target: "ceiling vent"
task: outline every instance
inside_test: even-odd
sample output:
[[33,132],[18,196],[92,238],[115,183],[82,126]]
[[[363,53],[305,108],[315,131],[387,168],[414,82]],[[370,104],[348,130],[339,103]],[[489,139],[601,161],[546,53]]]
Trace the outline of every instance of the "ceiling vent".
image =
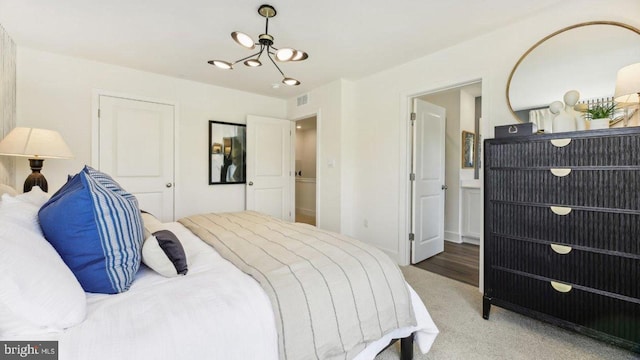
[[308,102],[308,94],[306,94],[299,96],[297,99],[297,104],[298,108],[300,106],[306,105]]

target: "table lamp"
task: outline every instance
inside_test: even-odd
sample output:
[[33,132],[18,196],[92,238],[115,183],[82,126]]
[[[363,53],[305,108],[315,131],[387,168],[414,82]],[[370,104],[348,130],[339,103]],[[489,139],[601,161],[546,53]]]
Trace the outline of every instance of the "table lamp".
[[640,63],[637,63],[623,67],[617,72],[616,86],[614,96],[614,100],[618,105],[622,107],[634,105],[638,105],[640,108]]
[[29,161],[32,172],[25,181],[23,191],[27,192],[31,190],[33,186],[39,186],[44,192],[48,192],[48,185],[46,179],[40,172],[43,166],[44,159],[50,158],[57,159],[65,159],[72,158],[73,154],[58,132],[50,130],[33,128],[15,127],[0,143],[0,155],[27,157]]

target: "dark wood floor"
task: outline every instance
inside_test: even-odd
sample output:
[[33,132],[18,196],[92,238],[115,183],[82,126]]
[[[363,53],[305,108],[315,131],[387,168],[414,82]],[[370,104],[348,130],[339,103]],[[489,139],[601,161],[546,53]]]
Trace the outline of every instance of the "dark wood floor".
[[444,252],[441,253],[414,265],[415,266],[425,270],[475,286],[479,286],[479,246],[465,243],[460,244],[444,241]]

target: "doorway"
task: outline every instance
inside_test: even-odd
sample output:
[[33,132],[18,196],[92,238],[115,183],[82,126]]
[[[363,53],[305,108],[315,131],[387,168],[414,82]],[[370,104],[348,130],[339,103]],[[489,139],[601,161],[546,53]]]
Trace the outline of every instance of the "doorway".
[[[444,233],[442,247],[444,251],[425,260],[414,262],[415,266],[432,272],[477,286],[479,285],[479,238],[480,216],[470,216],[481,212],[481,198],[475,195],[480,193],[480,183],[478,170],[480,157],[478,149],[480,128],[482,82],[475,82],[417,96],[413,100],[427,102],[446,109],[446,126],[444,146],[444,181],[442,185],[445,201],[443,214],[430,214],[425,218],[416,216],[416,210],[412,213],[412,232],[423,227],[436,216],[443,220]],[[463,131],[466,137],[473,136],[473,166],[469,168],[469,159],[464,157]],[[412,149],[416,160],[420,156],[416,153],[421,147],[420,138],[416,137]],[[418,177],[416,173],[412,187],[416,189]],[[410,200],[415,204],[417,200],[413,191]],[[417,244],[413,241],[414,251]],[[417,208],[413,205],[412,210]]]
[[317,222],[316,213],[316,191],[317,175],[316,171],[317,157],[317,118],[315,115],[310,117],[301,119],[296,121],[295,154],[295,221],[305,223],[316,226]]

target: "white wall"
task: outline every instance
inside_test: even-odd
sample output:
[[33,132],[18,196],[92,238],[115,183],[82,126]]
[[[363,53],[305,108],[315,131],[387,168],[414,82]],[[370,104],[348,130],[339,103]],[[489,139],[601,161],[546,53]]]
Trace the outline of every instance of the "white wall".
[[309,102],[305,105],[297,106],[296,98],[290,99],[287,103],[287,118],[295,120],[304,118],[317,114],[317,140],[319,144],[317,156],[317,177],[316,188],[318,200],[318,206],[317,223],[318,227],[328,230],[341,231],[341,199],[342,185],[341,172],[343,168],[342,157],[342,124],[349,120],[345,118],[344,102],[345,80],[339,80],[313,90],[309,94]]
[[[29,126],[53,129],[60,132],[76,156],[71,160],[46,160],[43,171],[49,183],[50,194],[55,191],[66,182],[67,174],[75,174],[86,164],[91,164],[92,93],[95,89],[170,102],[178,105],[177,159],[178,163],[176,179],[176,217],[179,218],[193,213],[243,210],[245,206],[244,185],[209,186],[207,176],[208,120],[245,123],[247,114],[284,118],[286,114],[286,102],[282,100],[111,65],[39,51],[18,46],[17,61],[17,126]],[[18,161],[16,172],[17,183],[22,183],[29,173],[28,162]]]
[[[407,210],[404,206],[408,195],[406,167],[406,123],[408,119],[408,108],[407,97],[482,78],[482,102],[484,129],[483,138],[493,137],[493,126],[515,122],[506,104],[505,93],[506,82],[512,68],[523,53],[537,41],[556,30],[580,22],[598,20],[617,20],[640,28],[640,1],[634,0],[573,0],[568,1],[509,26],[431,55],[370,76],[355,82],[356,114],[349,126],[356,129],[343,144],[343,153],[353,154],[359,165],[356,171],[345,172],[344,184],[355,192],[350,201],[343,205],[344,219],[350,219],[351,225],[345,223],[355,237],[384,248],[401,263],[408,263],[406,232],[407,224]],[[362,227],[361,220],[364,215],[368,218],[369,228]]]
[[[2,26],[0,26],[0,139],[4,138],[16,125],[16,46],[12,39],[6,32]],[[21,189],[24,181],[15,183],[15,158],[7,156],[0,156],[0,184],[6,184]]]

